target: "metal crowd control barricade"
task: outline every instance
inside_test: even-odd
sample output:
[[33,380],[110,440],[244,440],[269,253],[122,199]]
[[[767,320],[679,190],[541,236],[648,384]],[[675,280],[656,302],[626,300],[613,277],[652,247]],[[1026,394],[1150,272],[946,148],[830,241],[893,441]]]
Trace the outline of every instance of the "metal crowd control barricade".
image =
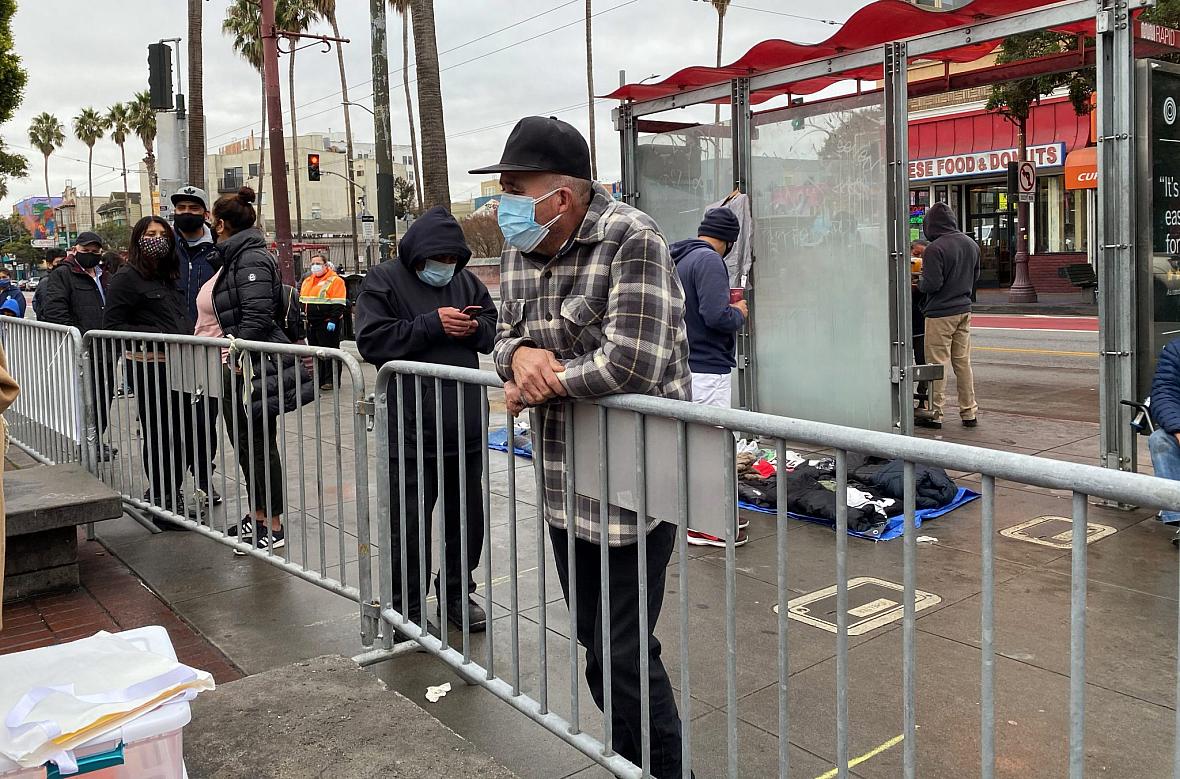
[[82,385],[82,336],[76,328],[36,321],[5,317],[0,319],[0,340],[6,352],[10,372],[21,388],[20,394],[5,415],[12,443],[38,461],[45,463],[77,462],[82,460],[85,424]]
[[[122,495],[130,513],[151,529],[173,526],[196,531],[362,605],[372,599],[369,507],[368,408],[362,371],[355,358],[337,349],[214,338],[93,330],[85,335],[84,372],[87,395],[96,399],[95,474]],[[270,539],[271,548],[260,549],[242,540],[249,535],[242,520],[254,515],[255,532]],[[255,510],[265,516],[280,516],[286,545],[278,549],[270,521],[259,521]],[[362,642],[369,647],[375,632],[375,619],[362,617]],[[333,375],[320,375],[320,360],[331,360]]]
[[[683,776],[704,756],[693,752],[693,691],[703,668],[724,679],[724,697],[716,696],[725,721],[725,776],[752,776],[739,740],[739,682],[753,673],[777,682],[764,689],[778,710],[777,776],[790,775],[790,718],[808,714],[788,706],[794,630],[787,606],[797,592],[787,589],[792,560],[788,531],[786,482],[788,446],[832,453],[836,462],[835,495],[846,495],[851,452],[903,461],[904,529],[902,544],[900,709],[902,774],[917,775],[918,710],[916,693],[918,584],[915,468],[919,463],[981,476],[979,706],[980,775],[996,775],[995,523],[998,479],[1071,494],[1072,538],[1086,538],[1089,497],[1149,507],[1180,508],[1180,484],[1147,476],[1005,452],[649,397],[621,396],[567,407],[564,501],[568,511],[581,496],[619,507],[678,524],[672,562],[679,569],[664,601],[665,618],[655,627],[661,641],[678,650],[664,653],[681,701]],[[509,454],[507,469],[488,473],[487,422],[504,419],[512,449],[512,419],[498,410],[500,381],[490,373],[446,366],[390,362],[379,371],[375,395],[380,609],[385,657],[401,653],[392,640],[395,630],[619,776],[648,776],[651,769],[647,633],[640,630],[639,649],[641,746],[631,762],[616,751],[619,735],[612,730],[611,662],[603,670],[602,716],[588,705],[580,676],[585,664],[574,626],[561,616],[550,630],[546,606],[563,606],[558,597],[546,598],[546,526],[542,517],[543,485],[537,484],[537,517],[519,519],[533,475],[518,483],[518,459]],[[472,577],[490,616],[486,637],[472,637],[466,606],[458,634],[440,618],[437,629],[428,629],[426,543],[393,549],[390,529],[397,526],[405,539],[407,502],[426,515],[423,493],[402,496],[407,480],[403,460],[391,455],[417,447],[418,485],[423,485],[422,409],[433,412],[432,398],[456,383],[473,387],[479,397],[484,476],[481,500],[485,533],[482,550],[462,548],[464,567],[474,554],[484,556]],[[735,550],[737,511],[735,459],[730,430],[754,435],[778,453],[776,533],[756,543],[774,544],[776,613],[761,630],[737,632],[738,562]],[[835,610],[834,771],[824,776],[845,776],[858,761],[850,758],[849,506],[837,498],[833,552]],[[1086,578],[1087,544],[1072,544],[1069,665],[1069,764],[1071,777],[1082,777],[1085,766]],[[725,538],[724,566],[717,592],[695,594],[725,605],[721,624],[703,630],[701,612],[692,605],[685,567],[692,564],[685,529],[690,525]],[[408,560],[419,555],[419,622],[392,608],[396,587],[406,592]],[[773,666],[750,667],[743,651],[756,641],[772,641],[777,658]],[[640,625],[647,621],[645,535],[638,537]],[[602,656],[611,658],[608,589],[603,588]],[[439,475],[439,501],[460,500],[460,523],[467,522],[467,495],[444,493]],[[456,431],[464,435],[464,392],[455,392]],[[597,570],[583,574],[608,578],[611,558],[604,543]],[[573,537],[569,537],[570,582],[577,580]],[[506,499],[507,527],[490,508]],[[412,409],[413,439],[405,415],[390,416],[400,409]],[[437,556],[441,582],[446,580],[444,548]],[[391,490],[399,491],[399,511],[391,517]],[[436,415],[436,434],[443,434],[444,420]],[[445,538],[437,519],[433,535]]]

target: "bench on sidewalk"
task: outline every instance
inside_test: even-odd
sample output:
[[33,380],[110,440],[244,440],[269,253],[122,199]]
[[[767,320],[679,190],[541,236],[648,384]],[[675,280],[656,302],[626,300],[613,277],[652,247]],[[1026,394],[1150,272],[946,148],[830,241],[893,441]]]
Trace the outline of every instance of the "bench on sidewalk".
[[1058,270],[1058,275],[1080,289],[1087,289],[1092,291],[1096,299],[1099,282],[1093,266],[1088,263],[1079,263],[1062,266]]
[[123,512],[121,497],[78,463],[34,467],[5,471],[4,478],[6,552],[4,564],[4,600],[9,601],[80,586],[77,559],[77,527],[86,523],[119,518]]

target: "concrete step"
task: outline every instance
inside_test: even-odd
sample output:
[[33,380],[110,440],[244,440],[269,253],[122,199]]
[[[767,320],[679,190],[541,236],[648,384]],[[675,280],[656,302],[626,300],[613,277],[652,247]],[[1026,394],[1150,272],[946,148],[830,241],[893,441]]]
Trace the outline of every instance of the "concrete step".
[[367,779],[374,776],[415,778],[433,776],[453,778],[511,779],[514,775],[407,698],[388,689],[383,682],[345,657],[324,656],[270,670],[220,686],[194,700],[192,721],[184,730],[185,763],[190,777],[330,777],[334,779]]

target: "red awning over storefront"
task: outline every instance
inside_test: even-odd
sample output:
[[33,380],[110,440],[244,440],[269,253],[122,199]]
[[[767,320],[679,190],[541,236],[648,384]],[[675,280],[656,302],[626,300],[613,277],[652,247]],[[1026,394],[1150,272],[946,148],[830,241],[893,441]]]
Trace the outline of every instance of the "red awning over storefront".
[[[980,110],[947,117],[911,120],[909,124],[909,159],[920,160],[1011,149],[1017,147],[1016,126],[1001,116]],[[1088,146],[1090,140],[1090,114],[1079,116],[1067,98],[1045,100],[1033,108],[1029,120],[1029,137],[1027,141],[1029,147],[1064,143],[1066,153]]]
[[[1047,5],[1044,0],[974,0],[952,11],[928,10],[900,0],[877,0],[857,10],[828,40],[812,44],[802,44],[784,40],[768,40],[756,45],[735,62],[719,68],[699,66],[686,68],[657,83],[625,85],[605,97],[611,99],[640,101],[653,99],[797,64],[966,25]],[[757,91],[751,95],[751,102],[757,104],[783,94],[808,95],[840,81],[849,79],[876,80],[882,79],[882,66],[875,65],[868,68]],[[964,63],[978,60],[995,49],[998,41],[985,41],[962,45],[924,58],[936,61]],[[1093,34],[1093,20],[1060,28],[1058,32]]]

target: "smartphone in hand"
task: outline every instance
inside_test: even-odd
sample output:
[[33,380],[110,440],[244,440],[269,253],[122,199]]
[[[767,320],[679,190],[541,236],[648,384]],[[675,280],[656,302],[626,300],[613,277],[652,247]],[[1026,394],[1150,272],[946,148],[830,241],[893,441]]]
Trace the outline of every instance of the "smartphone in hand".
[[474,318],[483,312],[483,307],[477,305],[473,306],[468,306],[462,309],[463,314],[469,317]]

